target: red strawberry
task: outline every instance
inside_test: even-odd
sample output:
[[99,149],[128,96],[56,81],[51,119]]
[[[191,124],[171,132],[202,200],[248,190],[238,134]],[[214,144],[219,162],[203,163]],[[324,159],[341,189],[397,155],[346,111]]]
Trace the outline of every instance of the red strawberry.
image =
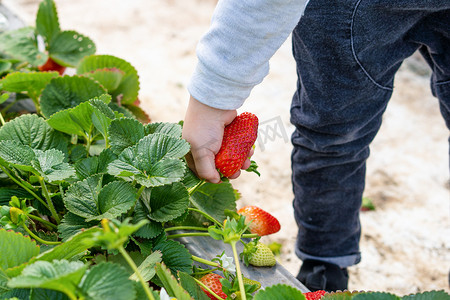
[[318,300],[322,298],[322,296],[327,292],[323,290],[319,290],[314,292],[310,292],[304,293],[306,300]]
[[[222,298],[226,300],[227,296],[222,290],[222,285],[220,281],[221,278],[225,278],[217,274],[213,273],[209,273],[200,278],[200,282],[201,282],[209,288],[215,293]],[[202,289],[210,299],[216,300],[216,297],[214,296],[203,288]]]
[[249,226],[250,232],[257,234],[261,236],[267,235],[275,233],[279,231],[281,226],[278,220],[273,216],[271,214],[256,206],[246,206],[240,209],[239,209],[237,213],[246,217],[246,222],[252,220]]
[[258,119],[253,113],[244,112],[236,117],[230,124],[225,127],[224,134],[221,147],[215,158],[215,162],[216,166],[223,176],[228,177],[239,171],[247,158],[249,153],[257,138],[258,124]]
[[41,71],[57,71],[61,75],[63,74],[66,68],[67,67],[62,66],[57,63],[50,57],[48,57],[48,59],[45,64],[42,65],[37,68]]

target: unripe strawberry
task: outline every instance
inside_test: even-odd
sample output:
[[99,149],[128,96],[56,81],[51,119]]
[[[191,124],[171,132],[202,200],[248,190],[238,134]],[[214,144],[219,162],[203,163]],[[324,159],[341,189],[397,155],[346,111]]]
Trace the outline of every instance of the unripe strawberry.
[[245,206],[237,211],[237,213],[246,217],[246,223],[253,221],[249,225],[250,232],[257,234],[261,236],[267,235],[275,233],[279,231],[281,227],[279,221],[272,215],[266,211],[256,206]]
[[276,264],[276,260],[274,255],[273,253],[268,246],[258,242],[256,245],[256,250],[251,256],[248,261],[251,265],[260,267],[273,266]]
[[215,158],[215,165],[223,176],[228,177],[239,171],[248,157],[249,153],[257,138],[258,126],[258,118],[253,113],[245,112],[236,117],[230,124],[225,127],[222,143],[221,147]]
[[[226,300],[227,296],[222,290],[222,285],[220,281],[221,278],[225,278],[217,274],[213,273],[209,273],[200,278],[200,281],[215,293],[222,298]],[[207,290],[202,287],[202,289],[210,299],[216,300],[216,298],[210,293]]]

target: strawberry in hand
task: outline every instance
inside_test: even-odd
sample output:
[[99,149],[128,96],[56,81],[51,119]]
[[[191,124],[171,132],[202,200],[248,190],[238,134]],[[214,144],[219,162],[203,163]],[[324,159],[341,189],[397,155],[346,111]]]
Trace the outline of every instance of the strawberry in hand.
[[267,235],[275,233],[279,231],[281,227],[279,222],[274,216],[260,208],[256,206],[245,206],[237,211],[238,214],[246,217],[246,224],[250,222],[249,227],[250,232],[257,234],[261,236]]
[[241,169],[244,163],[248,157],[251,149],[257,139],[258,125],[258,118],[253,113],[245,112],[236,117],[230,124],[225,127],[221,148],[215,157],[215,164],[221,174],[226,177],[230,177]]
[[[201,282],[216,294],[222,298],[226,300],[227,296],[222,290],[222,284],[219,279],[225,278],[221,276],[221,275],[213,273],[209,273],[200,278],[200,282]],[[202,289],[210,299],[216,300],[217,298],[205,289],[202,286]]]

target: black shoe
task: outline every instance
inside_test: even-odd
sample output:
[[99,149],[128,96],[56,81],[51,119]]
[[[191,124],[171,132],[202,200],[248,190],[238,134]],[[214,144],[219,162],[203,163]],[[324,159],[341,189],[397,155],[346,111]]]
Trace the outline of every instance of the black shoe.
[[330,292],[340,290],[342,291],[347,289],[348,285],[348,273],[346,268],[342,269],[337,265],[322,261],[307,259],[304,260],[299,272],[296,278],[305,285],[308,289],[312,291],[323,290]]

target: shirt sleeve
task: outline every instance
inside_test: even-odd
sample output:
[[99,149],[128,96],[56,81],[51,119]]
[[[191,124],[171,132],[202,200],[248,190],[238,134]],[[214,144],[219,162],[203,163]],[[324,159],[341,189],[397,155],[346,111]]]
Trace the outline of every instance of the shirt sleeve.
[[190,94],[199,101],[209,106],[221,109],[237,109],[242,105],[254,86],[260,84],[269,71],[269,60],[288,37],[298,22],[303,12],[305,5],[305,0],[219,0],[213,15],[210,28],[197,45],[198,62],[187,88]]

